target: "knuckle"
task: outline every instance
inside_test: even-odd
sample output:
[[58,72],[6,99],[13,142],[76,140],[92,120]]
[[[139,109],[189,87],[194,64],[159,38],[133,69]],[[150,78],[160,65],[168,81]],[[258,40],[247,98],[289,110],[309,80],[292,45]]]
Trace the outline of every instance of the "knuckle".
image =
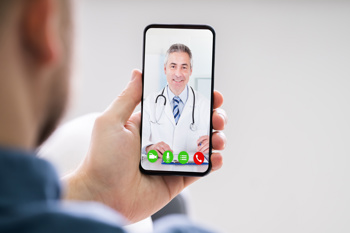
[[98,127],[99,127],[105,124],[106,120],[107,122],[106,116],[105,116],[102,114],[98,116],[95,120],[94,125]]

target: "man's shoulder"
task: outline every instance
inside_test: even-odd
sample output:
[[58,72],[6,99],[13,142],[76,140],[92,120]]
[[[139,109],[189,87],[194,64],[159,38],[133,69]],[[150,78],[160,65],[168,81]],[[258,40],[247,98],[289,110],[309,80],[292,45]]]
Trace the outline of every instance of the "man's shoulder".
[[2,222],[0,219],[0,232],[34,232],[39,233],[48,232],[52,233],[65,232],[73,232],[78,233],[82,232],[87,233],[91,232],[107,233],[112,232],[117,233],[126,232],[121,228],[124,221],[122,217],[107,207],[96,203],[51,202],[44,203],[35,203],[13,208],[7,212],[12,214],[6,214],[7,221]]

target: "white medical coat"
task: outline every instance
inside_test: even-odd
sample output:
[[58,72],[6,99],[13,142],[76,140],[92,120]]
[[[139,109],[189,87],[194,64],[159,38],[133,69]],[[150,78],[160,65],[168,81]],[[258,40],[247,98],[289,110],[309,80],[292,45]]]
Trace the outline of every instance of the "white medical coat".
[[142,145],[143,151],[148,146],[162,141],[169,145],[175,155],[183,151],[190,153],[195,153],[197,150],[197,140],[202,136],[209,135],[210,125],[210,102],[201,94],[195,91],[195,100],[194,117],[196,130],[192,131],[189,126],[192,122],[193,98],[193,93],[191,89],[188,90],[188,98],[177,124],[175,122],[174,116],[171,108],[170,101],[168,98],[168,88],[165,88],[164,93],[166,100],[166,104],[164,107],[164,98],[160,97],[159,96],[157,104],[155,101],[158,95],[160,95],[162,91],[151,94],[145,99],[143,106],[142,138]]

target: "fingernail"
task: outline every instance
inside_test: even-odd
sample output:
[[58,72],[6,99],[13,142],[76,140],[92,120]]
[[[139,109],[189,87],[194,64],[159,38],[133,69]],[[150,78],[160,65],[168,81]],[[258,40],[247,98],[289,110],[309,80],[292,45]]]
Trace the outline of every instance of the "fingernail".
[[223,118],[225,125],[227,124],[227,118],[225,114],[220,110],[218,110],[217,113],[219,115]]
[[132,72],[132,74],[131,81],[135,80],[135,79],[139,72],[140,74],[141,72],[141,71],[137,69],[134,69]]

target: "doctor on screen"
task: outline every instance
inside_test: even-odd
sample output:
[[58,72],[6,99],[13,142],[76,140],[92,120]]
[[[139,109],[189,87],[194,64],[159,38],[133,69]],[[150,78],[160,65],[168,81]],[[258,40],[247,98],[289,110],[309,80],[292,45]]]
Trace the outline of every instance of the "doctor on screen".
[[160,157],[165,151],[169,150],[176,154],[185,151],[190,154],[199,151],[207,155],[209,151],[210,109],[210,103],[204,96],[194,90],[188,83],[192,73],[192,55],[191,51],[186,45],[180,44],[174,44],[167,50],[164,66],[164,70],[168,84],[161,91],[149,95],[144,102],[142,140],[142,151],[145,155],[151,150],[156,150]]

